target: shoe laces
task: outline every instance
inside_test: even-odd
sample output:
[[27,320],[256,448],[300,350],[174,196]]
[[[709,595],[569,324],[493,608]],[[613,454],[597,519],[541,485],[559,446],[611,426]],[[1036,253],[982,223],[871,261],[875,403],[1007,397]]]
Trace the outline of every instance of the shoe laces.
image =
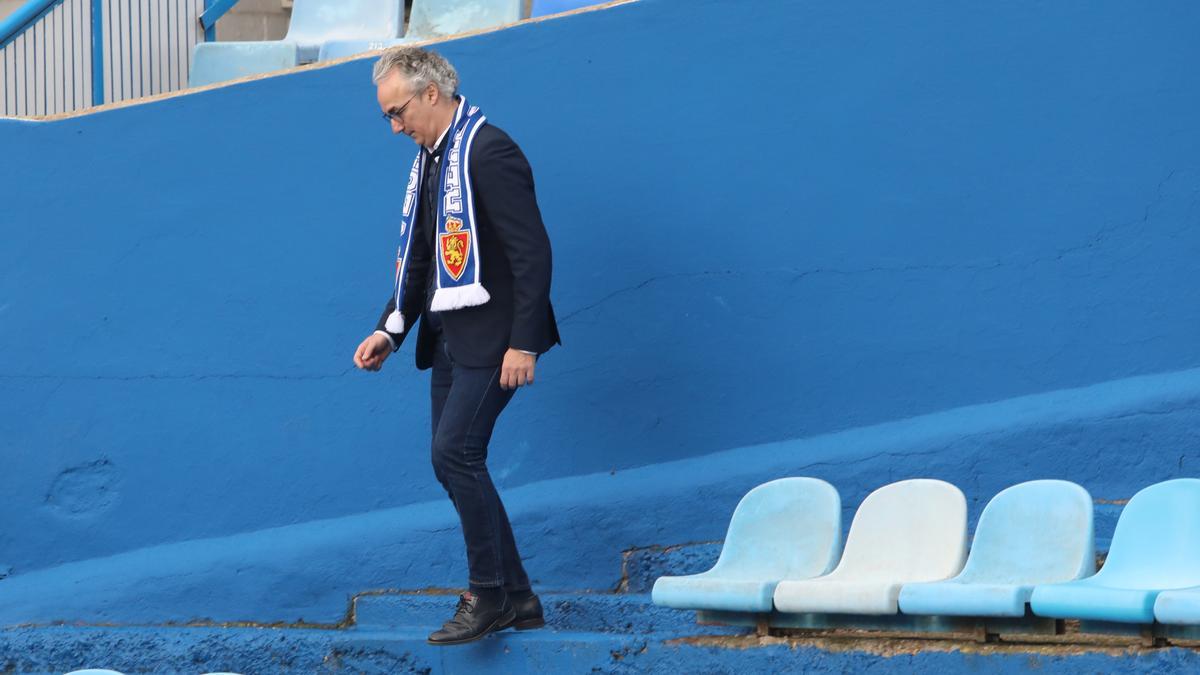
[[468,593],[464,593],[459,596],[459,600],[453,618],[445,625],[448,626],[455,624],[461,624],[466,625],[467,619],[473,612],[478,603],[478,598]]

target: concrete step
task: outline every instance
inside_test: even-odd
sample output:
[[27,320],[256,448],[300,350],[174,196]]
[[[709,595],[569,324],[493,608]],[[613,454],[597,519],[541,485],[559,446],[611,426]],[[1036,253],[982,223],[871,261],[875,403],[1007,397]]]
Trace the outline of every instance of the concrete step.
[[129,674],[140,672],[160,674],[216,672],[304,674],[493,673],[756,673],[760,672],[989,673],[1139,673],[1196,672],[1200,667],[1200,654],[1189,649],[1073,648],[986,644],[932,640],[830,639],[791,640],[748,636],[696,636],[680,638],[660,633],[632,634],[543,629],[521,633],[505,631],[467,645],[444,647],[428,646],[424,628],[330,630],[156,627],[56,627],[0,629],[0,671],[8,675],[57,675],[81,667],[105,667]]
[[[548,629],[554,631],[641,635],[654,633],[676,636],[700,634],[744,634],[745,629],[697,625],[695,612],[658,607],[652,603],[649,594],[610,594],[544,593],[539,595],[545,612]],[[360,630],[381,630],[410,627],[433,630],[452,616],[457,600],[456,594],[398,593],[360,596],[355,602],[355,627]]]

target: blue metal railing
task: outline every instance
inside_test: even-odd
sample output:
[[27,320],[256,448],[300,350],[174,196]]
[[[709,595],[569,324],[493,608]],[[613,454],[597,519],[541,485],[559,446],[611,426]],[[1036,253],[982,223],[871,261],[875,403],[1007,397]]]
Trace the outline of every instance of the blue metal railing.
[[[29,0],[0,24],[0,116],[40,116],[72,111],[92,106],[167,92],[186,87],[193,48],[199,42],[214,39],[212,24],[237,0]],[[211,22],[201,22],[202,15],[210,18]]]
[[216,41],[215,28],[217,20],[237,4],[240,0],[206,0],[206,8],[200,19],[205,31],[206,41],[212,42]]

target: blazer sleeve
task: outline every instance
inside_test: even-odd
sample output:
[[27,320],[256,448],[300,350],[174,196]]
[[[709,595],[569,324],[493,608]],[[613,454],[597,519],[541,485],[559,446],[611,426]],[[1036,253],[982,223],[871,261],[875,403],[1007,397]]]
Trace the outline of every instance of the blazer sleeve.
[[377,324],[376,330],[387,334],[391,339],[394,351],[399,349],[405,338],[409,334],[426,307],[426,298],[428,277],[431,254],[428,239],[418,230],[413,232],[410,241],[411,248],[406,275],[405,292],[401,311],[405,319],[404,333],[394,333],[386,330],[386,321],[395,308],[395,296],[390,297]]
[[528,352],[538,352],[545,349],[545,337],[548,333],[549,308],[552,265],[551,246],[537,204],[531,167],[519,147],[503,132],[492,127],[492,132],[472,149],[470,171],[476,202],[493,226],[497,237],[509,260],[513,275],[514,317],[510,333],[509,347]]

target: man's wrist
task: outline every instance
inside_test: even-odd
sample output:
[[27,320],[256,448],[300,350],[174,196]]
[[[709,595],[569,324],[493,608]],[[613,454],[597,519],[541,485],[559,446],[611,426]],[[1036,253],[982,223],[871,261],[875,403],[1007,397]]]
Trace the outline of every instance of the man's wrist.
[[395,339],[386,331],[382,330],[376,330],[374,334],[379,334],[384,336],[388,341],[392,351],[396,351],[397,347]]

